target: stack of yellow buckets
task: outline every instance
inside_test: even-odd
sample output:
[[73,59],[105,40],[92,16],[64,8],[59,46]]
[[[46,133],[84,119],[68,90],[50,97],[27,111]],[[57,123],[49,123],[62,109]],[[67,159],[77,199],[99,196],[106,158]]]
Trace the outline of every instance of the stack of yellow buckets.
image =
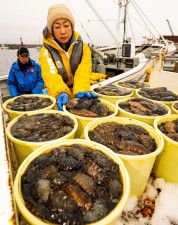
[[[114,112],[112,115],[105,117],[96,119],[77,116],[69,113],[64,106],[64,112],[53,110],[55,104],[55,100],[49,96],[53,102],[51,106],[47,109],[43,109],[37,112],[24,112],[28,115],[32,115],[40,113],[59,113],[63,115],[67,115],[73,120],[75,125],[73,131],[59,140],[45,142],[43,143],[38,142],[34,143],[21,141],[13,137],[11,133],[11,127],[18,119],[21,116],[19,112],[14,112],[7,109],[6,105],[14,99],[9,100],[4,103],[4,109],[8,114],[11,121],[8,125],[6,132],[8,137],[13,143],[20,166],[15,180],[14,191],[17,204],[23,216],[27,219],[30,224],[41,225],[50,224],[33,215],[27,208],[23,199],[21,189],[21,178],[29,165],[36,157],[49,152],[54,148],[64,145],[81,144],[100,151],[112,160],[117,163],[120,169],[123,183],[123,196],[112,212],[101,220],[92,224],[99,225],[110,224],[114,222],[122,212],[124,208],[129,196],[138,196],[142,195],[145,189],[151,173],[154,172],[156,176],[164,178],[167,181],[178,183],[178,176],[175,171],[178,171],[178,143],[165,136],[158,128],[158,125],[163,122],[178,119],[178,110],[173,108],[173,103],[168,102],[168,106],[161,102],[160,105],[164,105],[168,111],[167,115],[158,117],[145,117],[127,113],[118,107],[118,103],[121,101],[126,101],[131,98],[134,94],[140,97],[137,90],[129,95],[121,99],[115,96],[107,96],[99,95],[101,102],[107,105],[110,110]],[[123,125],[131,124],[140,126],[146,130],[149,134],[156,141],[157,147],[155,151],[149,154],[141,155],[129,155],[117,154],[108,148],[89,139],[88,133],[98,125],[107,122],[116,122]],[[171,107],[174,114],[171,114],[171,109]]]

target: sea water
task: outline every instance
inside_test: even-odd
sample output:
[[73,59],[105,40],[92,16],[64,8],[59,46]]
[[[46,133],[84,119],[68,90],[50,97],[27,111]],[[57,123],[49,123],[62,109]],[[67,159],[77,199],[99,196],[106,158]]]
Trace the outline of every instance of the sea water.
[[[16,61],[17,59],[17,49],[10,49],[8,50],[0,50],[0,77],[3,76],[8,76],[10,68],[11,68],[12,63]],[[37,62],[39,62],[39,50],[34,48],[29,48],[30,56],[30,58],[36,61]]]

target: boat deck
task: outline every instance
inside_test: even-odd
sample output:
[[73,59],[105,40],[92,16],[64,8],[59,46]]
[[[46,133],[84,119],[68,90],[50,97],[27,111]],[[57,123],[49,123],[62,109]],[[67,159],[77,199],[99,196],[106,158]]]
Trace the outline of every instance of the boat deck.
[[167,71],[163,71],[162,68],[161,61],[159,60],[157,60],[156,64],[155,64],[153,72],[151,74],[150,79],[150,83],[152,87],[158,87],[162,86],[167,87],[167,89],[172,91],[176,93],[178,93],[178,73]]
[[[0,224],[7,224],[16,225],[21,224],[26,225],[28,224],[21,216],[17,215],[17,211],[15,207],[14,200],[11,194],[12,192],[13,179],[15,175],[14,171],[17,170],[17,162],[13,161],[17,158],[14,155],[12,158],[12,153],[13,147],[11,142],[7,140],[7,138],[5,135],[4,129],[6,126],[6,121],[4,117],[4,113],[2,109],[2,106],[0,104],[0,127],[1,125],[0,134],[0,143],[1,147],[0,152],[0,168],[1,166],[0,175],[1,179],[0,184],[0,197],[3,203],[0,208]],[[156,63],[155,61],[154,69],[150,77],[150,82],[151,86],[156,87],[164,86],[178,94],[178,73],[170,72],[161,70],[161,63],[159,59]],[[2,104],[2,100],[1,98],[1,102]],[[20,224],[19,222],[20,219]]]
[[18,169],[17,168],[13,167],[12,169],[12,165],[17,167],[17,165],[14,161],[15,158],[12,156],[14,156],[12,144],[7,138],[5,134],[6,120],[6,115],[5,117],[2,108],[1,104],[0,106],[0,127],[1,125],[0,132],[0,147],[1,145],[0,152],[0,197],[1,201],[0,210],[0,224],[5,225],[14,225],[18,224],[18,219],[17,212],[12,193],[13,180],[15,175],[14,171]]

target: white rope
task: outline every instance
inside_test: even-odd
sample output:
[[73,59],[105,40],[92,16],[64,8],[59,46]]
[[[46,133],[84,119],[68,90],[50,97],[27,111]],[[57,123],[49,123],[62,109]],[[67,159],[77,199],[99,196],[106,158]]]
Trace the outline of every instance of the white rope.
[[[134,3],[139,10],[140,10],[143,15],[147,20],[153,28],[157,33],[160,37],[160,34],[158,30],[156,28],[148,18],[144,13],[143,11],[138,5],[135,1],[136,0],[132,0],[132,4],[134,5]],[[143,17],[142,16],[142,18],[143,18]]]
[[131,22],[129,17],[128,16],[128,20],[131,31],[134,41],[135,44],[136,42],[135,35],[134,34]]
[[145,29],[145,30],[150,32],[150,28],[149,30],[148,26],[145,26],[132,15],[131,14],[127,12],[128,16],[132,18],[135,22]]
[[98,19],[99,17],[99,20],[103,25],[108,32],[115,42],[115,44],[118,44],[118,40],[115,36],[112,31],[107,25],[99,14],[95,8],[90,2],[89,0],[85,0],[85,1],[89,6],[95,14]]
[[[133,4],[137,4],[133,1],[135,0],[132,0],[131,2],[133,6],[142,20],[145,25],[148,29],[150,33],[154,36],[155,36],[150,29],[146,23],[144,18],[141,14],[137,8],[138,7],[139,9],[138,5],[137,7]],[[143,15],[145,16],[144,13]]]

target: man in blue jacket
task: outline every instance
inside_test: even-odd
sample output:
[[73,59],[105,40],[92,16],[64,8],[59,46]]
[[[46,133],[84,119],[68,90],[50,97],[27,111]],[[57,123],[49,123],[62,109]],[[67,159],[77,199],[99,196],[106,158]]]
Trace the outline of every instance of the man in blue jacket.
[[18,49],[17,54],[17,61],[12,64],[9,74],[7,82],[9,89],[9,90],[11,97],[20,96],[18,95],[27,94],[42,94],[42,90],[44,86],[44,82],[41,75],[41,69],[38,63],[37,63],[33,60],[30,59],[29,52],[27,48],[26,47],[22,47]]

